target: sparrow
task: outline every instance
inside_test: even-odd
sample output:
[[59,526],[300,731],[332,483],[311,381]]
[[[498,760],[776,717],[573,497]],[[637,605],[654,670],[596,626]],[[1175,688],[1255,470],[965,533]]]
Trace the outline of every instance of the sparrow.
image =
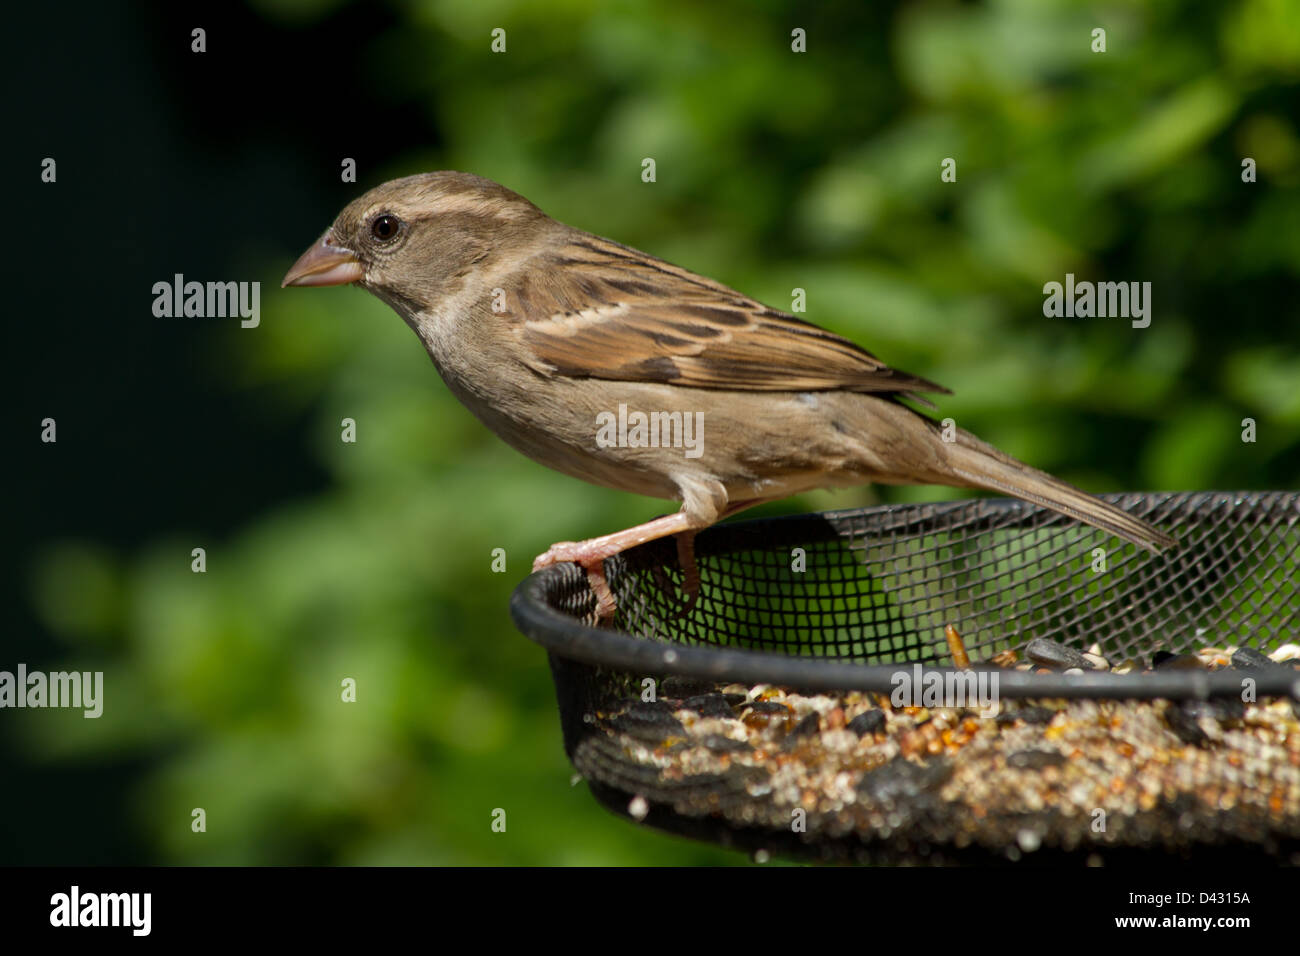
[[604,574],[604,560],[630,547],[675,534],[690,602],[699,589],[692,544],[694,533],[742,509],[812,489],[877,483],[949,485],[1011,495],[1077,519],[1156,553],[1175,539],[1124,511],[1011,457],[960,428],[947,429],[912,405],[932,406],[922,393],[950,393],[939,384],[893,368],[841,336],[751,299],[723,284],[624,245],[555,221],[521,195],[478,175],[444,170],[392,180],[352,201],[286,274],[281,287],[357,284],[389,305],[419,337],[450,391],[493,432],[534,461],[590,483],[680,502],[680,510],[630,528],[581,542],[557,542],[535,560],[533,570],[572,561],[586,570],[601,621],[610,619],[616,607]]

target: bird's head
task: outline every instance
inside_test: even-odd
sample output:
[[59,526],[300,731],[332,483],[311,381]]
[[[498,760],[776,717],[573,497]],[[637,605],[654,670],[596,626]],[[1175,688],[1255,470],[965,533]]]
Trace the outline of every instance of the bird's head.
[[538,224],[551,221],[527,199],[487,179],[467,173],[444,171],[417,175],[388,182],[373,189],[346,206],[323,236],[297,260],[283,279],[282,286],[319,286],[357,283],[404,311],[415,311],[455,290],[469,272],[492,256],[535,235]]

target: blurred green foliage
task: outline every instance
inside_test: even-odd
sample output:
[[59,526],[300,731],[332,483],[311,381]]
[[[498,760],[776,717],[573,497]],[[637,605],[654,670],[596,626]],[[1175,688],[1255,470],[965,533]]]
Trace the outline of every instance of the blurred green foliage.
[[[390,5],[395,24],[354,54],[375,95],[418,108],[443,134],[436,150],[391,131],[389,165],[362,170],[363,186],[430,168],[473,170],[522,192],[555,217],[691,267],[785,309],[796,286],[807,290],[808,318],[850,336],[892,364],[953,387],[939,409],[1006,450],[1094,491],[1300,485],[1300,388],[1296,280],[1300,272],[1299,5],[1282,0],[1234,4],[1030,2],[870,4],[426,1]],[[148,863],[733,863],[741,857],[645,831],[611,817],[569,779],[545,657],[510,626],[507,596],[549,542],[606,533],[672,507],[588,487],[525,460],[496,440],[449,396],[412,333],[381,303],[356,290],[278,290],[278,278],[300,248],[266,249],[250,236],[247,255],[263,285],[263,323],[255,335],[214,330],[199,373],[233,405],[282,423],[284,443],[309,448],[329,477],[326,489],[268,509],[215,541],[181,524],[144,546],[74,538],[49,542],[30,558],[28,593],[37,618],[64,650],[59,664],[107,671],[106,716],[12,714],[15,739],[33,764],[133,762],[134,830]],[[1153,283],[1153,323],[1142,331],[1119,319],[1044,319],[1042,285],[1076,277]],[[310,47],[315,31],[349,6],[339,0],[257,0],[251,8]],[[779,507],[803,510],[957,494],[931,487],[811,495]],[[334,213],[324,198],[322,219],[298,223],[304,247]],[[357,679],[358,703],[339,703],[341,678]],[[207,573],[190,573],[190,550],[207,547]],[[507,53],[490,53],[490,30],[507,29]],[[190,833],[192,807],[207,810],[207,833]],[[506,549],[508,573],[490,573],[492,548]],[[807,54],[790,52],[792,28],[807,30]],[[357,420],[357,443],[339,441],[342,418]],[[1240,442],[1244,417],[1258,421],[1258,443]],[[657,183],[640,182],[642,158],[657,160]],[[1259,182],[1242,183],[1241,160],[1256,159]],[[957,182],[939,181],[944,157],[957,159]],[[1093,27],[1107,29],[1107,52],[1090,51]],[[491,831],[493,808],[507,810],[507,833]]]

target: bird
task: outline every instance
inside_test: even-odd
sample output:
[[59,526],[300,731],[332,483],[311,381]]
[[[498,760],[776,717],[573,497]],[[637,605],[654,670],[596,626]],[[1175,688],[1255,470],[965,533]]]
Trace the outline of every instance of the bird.
[[850,340],[665,260],[554,220],[522,195],[488,179],[466,172],[436,171],[383,182],[350,203],[285,274],[282,288],[356,284],[389,305],[418,336],[450,391],[484,424],[508,444],[543,465],[594,484],[681,503],[678,510],[630,528],[582,541],[559,541],[534,560],[534,570],[572,561],[586,572],[600,622],[610,621],[616,609],[603,562],[628,548],[675,534],[690,601],[699,590],[692,540],[697,532],[746,508],[813,489],[882,484],[937,484],[1006,494],[1064,514],[1157,554],[1175,543],[1169,534],[999,450],[963,429],[943,425],[913,406],[934,407],[925,394],[951,394],[947,388],[890,366]]

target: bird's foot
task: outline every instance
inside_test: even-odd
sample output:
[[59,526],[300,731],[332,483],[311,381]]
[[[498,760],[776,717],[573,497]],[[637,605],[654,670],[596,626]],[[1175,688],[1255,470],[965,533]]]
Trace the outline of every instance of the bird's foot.
[[[589,583],[597,598],[597,615],[600,622],[610,621],[616,610],[614,598],[604,574],[603,561],[625,550],[670,535],[677,534],[679,561],[684,573],[683,587],[688,598],[683,613],[693,605],[699,590],[699,576],[694,557],[693,545],[694,533],[707,523],[693,518],[683,510],[625,530],[580,542],[559,542],[535,559],[533,567],[534,572],[557,563],[577,563],[587,572]],[[748,507],[747,503],[727,509],[729,513]]]
[[586,571],[589,586],[596,598],[596,616],[599,623],[607,623],[613,619],[617,606],[604,572],[604,561],[621,549],[611,548],[598,538],[582,542],[557,542],[533,561],[534,572],[555,564],[566,563],[576,563]]

